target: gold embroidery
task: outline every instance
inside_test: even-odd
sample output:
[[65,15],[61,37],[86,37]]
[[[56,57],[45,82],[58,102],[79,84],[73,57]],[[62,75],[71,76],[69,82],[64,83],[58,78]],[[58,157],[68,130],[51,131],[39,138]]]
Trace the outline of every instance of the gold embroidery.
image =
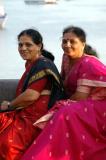
[[28,84],[30,84],[34,81],[40,79],[38,78],[42,78],[46,75],[53,75],[53,76],[58,82],[59,84],[60,82],[58,78],[55,74],[55,73],[50,70],[51,69],[45,69],[47,70],[43,70],[37,73],[31,77]]

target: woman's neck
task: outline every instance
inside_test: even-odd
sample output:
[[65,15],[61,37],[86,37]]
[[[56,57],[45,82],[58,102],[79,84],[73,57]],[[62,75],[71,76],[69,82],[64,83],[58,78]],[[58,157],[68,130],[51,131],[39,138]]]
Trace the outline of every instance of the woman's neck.
[[26,65],[24,66],[30,66],[34,63],[40,58],[43,56],[41,55],[32,60],[28,60],[26,61]]
[[41,55],[40,55],[35,58],[31,60],[27,60],[28,65],[29,64],[32,64],[40,58],[41,58]]
[[76,62],[77,64],[77,62],[80,58],[71,59],[70,57],[70,66],[73,66]]

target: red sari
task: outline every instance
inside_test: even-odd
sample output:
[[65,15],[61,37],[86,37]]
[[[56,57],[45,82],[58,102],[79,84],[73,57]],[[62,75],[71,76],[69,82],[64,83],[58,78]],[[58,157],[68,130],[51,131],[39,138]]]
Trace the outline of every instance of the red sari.
[[48,115],[49,121],[40,135],[27,151],[21,160],[42,160],[40,159],[47,160],[106,160],[106,66],[101,63],[98,59],[91,56],[83,56],[75,65],[71,70],[68,78],[66,84],[68,90],[68,94],[72,95],[76,90],[90,93],[88,99],[79,101],[65,100],[56,103],[53,109],[45,116],[38,121],[43,122],[45,117],[45,122]]
[[[48,109],[49,99],[50,101],[50,95],[40,95],[39,99],[34,102],[33,104],[22,109],[9,112],[0,113],[0,160],[20,160],[20,158],[25,151],[33,141],[38,135],[41,131],[41,130],[33,125],[34,122],[42,116],[47,113]],[[48,78],[49,73],[43,77],[42,74],[36,73],[35,74],[35,75],[31,77],[31,83],[28,83],[27,89],[28,88],[29,88],[37,91],[41,93],[44,90],[51,90],[51,83],[50,78]],[[33,69],[33,73],[34,73],[36,69],[36,65],[34,69],[32,67],[33,65],[32,66],[28,66],[27,65],[26,70],[21,79],[17,88],[17,96],[21,94],[23,89],[23,85],[26,77],[30,71],[32,69]],[[44,64],[48,66],[46,60],[44,59],[42,65],[44,65]],[[49,69],[47,69],[56,76],[54,71]],[[32,82],[35,77],[37,77],[37,80],[32,83]],[[40,60],[37,63],[41,64],[42,60]],[[42,70],[41,71],[40,73],[47,73]],[[42,78],[38,79],[38,77],[40,74]],[[50,62],[50,63],[52,67],[52,62]],[[41,66],[41,70],[43,67],[43,66]],[[58,76],[56,77],[58,81]]]

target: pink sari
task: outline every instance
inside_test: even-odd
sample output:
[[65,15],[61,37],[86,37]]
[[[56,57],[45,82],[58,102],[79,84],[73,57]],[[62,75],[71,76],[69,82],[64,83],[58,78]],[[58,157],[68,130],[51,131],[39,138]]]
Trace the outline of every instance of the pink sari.
[[86,100],[76,101],[66,100],[60,101],[55,104],[54,109],[51,113],[52,116],[48,122],[40,136],[33,143],[27,151],[21,160],[78,160],[106,160],[106,68],[98,59],[91,56],[83,56],[72,69],[66,81],[66,86],[68,90],[68,94],[73,94],[77,90],[85,92],[89,92],[89,98]]

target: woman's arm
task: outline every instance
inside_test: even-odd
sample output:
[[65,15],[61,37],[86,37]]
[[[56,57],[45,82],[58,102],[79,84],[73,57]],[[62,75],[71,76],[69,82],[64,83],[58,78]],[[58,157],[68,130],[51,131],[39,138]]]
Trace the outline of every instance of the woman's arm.
[[39,98],[40,94],[38,91],[31,89],[26,89],[26,91],[25,91],[16,98],[13,100],[12,100],[10,105],[13,106],[19,107],[23,107],[27,106],[31,104],[36,100]]
[[80,101],[78,100],[83,100],[88,98],[91,92],[92,88],[92,87],[81,85],[79,86],[77,86],[77,88],[75,92],[70,98],[70,99]]
[[87,99],[89,97],[89,93],[85,93],[77,91],[69,98],[72,100],[76,100],[77,101]]
[[11,102],[5,101],[2,102],[1,106],[1,110],[3,110],[8,109],[8,105],[13,106],[17,107],[15,108],[20,107],[26,107],[31,104],[36,100],[39,98],[40,94],[38,91],[31,89],[26,89],[26,91],[25,91],[13,100]]
[[21,108],[26,107],[30,105],[36,101],[39,97],[41,92],[45,87],[46,86],[48,81],[47,77],[44,78],[28,86],[28,88],[13,100],[11,102],[5,101],[4,100],[1,104],[1,110],[5,110],[8,109],[9,106],[12,106],[17,108],[20,107],[18,108],[23,107]]

